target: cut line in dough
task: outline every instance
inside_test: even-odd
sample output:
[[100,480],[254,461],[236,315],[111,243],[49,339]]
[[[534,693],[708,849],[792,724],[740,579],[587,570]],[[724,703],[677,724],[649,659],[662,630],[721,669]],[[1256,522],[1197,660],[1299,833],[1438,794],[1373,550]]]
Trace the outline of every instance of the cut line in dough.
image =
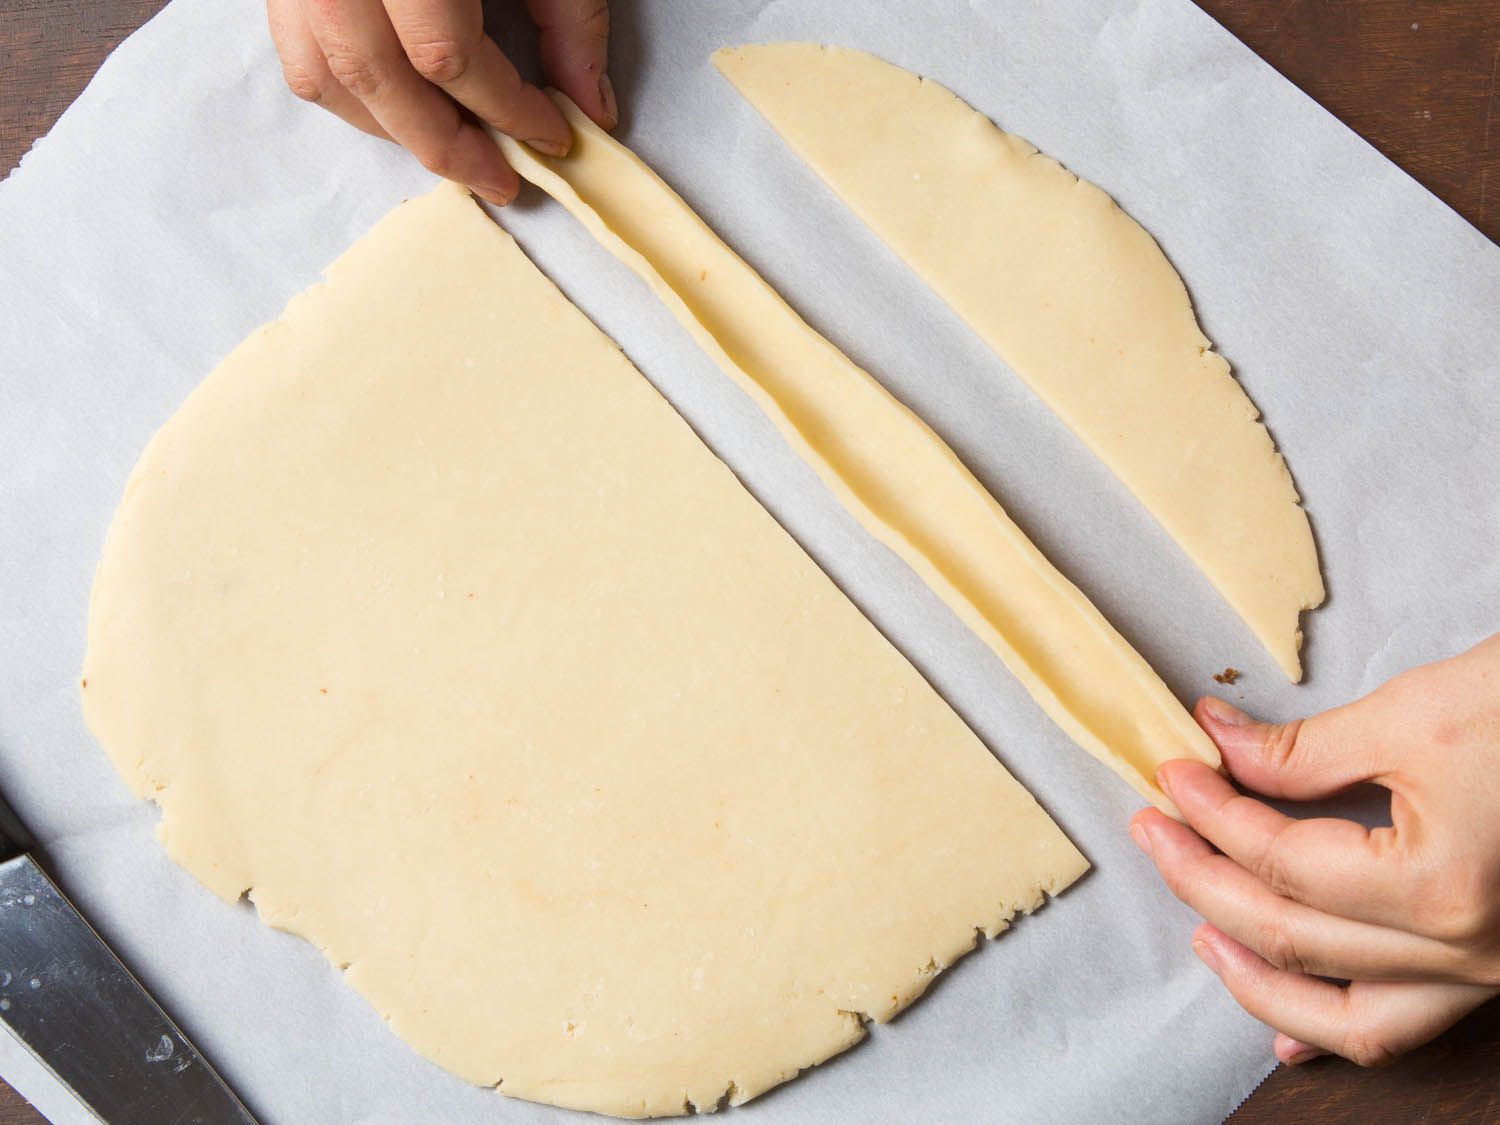
[[230,901],[248,888],[263,920],[313,941],[409,1044],[459,1076],[522,1098],[624,1116],[674,1114],[743,1102],[848,1047],[917,998],[939,971],[1085,871],[1084,858],[968,728],[760,506],[621,353],[458,188],[446,186],[396,209],[208,376],[152,440],[130,477],[94,582],[83,681],[84,717],[134,792],[161,804],[160,836],[170,856]]
[[549,158],[493,132],[515,170],[558,200],[608,249],[642,278],[718,365],[746,391],[863,527],[896,553],[991,647],[1055,722],[1077,743],[1118,773],[1149,801],[1175,816],[1176,809],[1154,781],[1156,768],[1167,759],[1189,757],[1217,766],[1220,759],[1211,741],[1150,667],[1076,587],[1054,568],[936,434],[876,381],[808,325],[641,160],[591,122],[563,94],[552,93],[573,127],[574,145],[567,158]]
[[1185,285],[1155,240],[1105,193],[1023,140],[1005,132],[944,87],[858,50],[795,42],[721,49],[712,56],[718,69],[848,206],[938,293],[1124,483],[1218,589],[1293,682],[1300,680],[1301,613],[1322,604],[1324,592],[1312,531],[1288,471],[1255,407],[1197,324]]

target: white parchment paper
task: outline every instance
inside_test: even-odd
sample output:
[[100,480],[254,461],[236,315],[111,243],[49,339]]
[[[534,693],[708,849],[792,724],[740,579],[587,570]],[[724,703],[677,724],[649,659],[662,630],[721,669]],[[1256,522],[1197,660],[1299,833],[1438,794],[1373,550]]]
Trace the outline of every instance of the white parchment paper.
[[[976,0],[966,5],[781,3],[616,3],[612,72],[627,114],[622,134],[815,325],[935,425],[1065,573],[1081,585],[1185,699],[1216,688],[1209,675],[1230,663],[1246,673],[1230,697],[1272,717],[1317,710],[1366,691],[1401,668],[1472,644],[1499,622],[1500,250],[1265,66],[1186,0]],[[0,786],[38,834],[57,878],[260,1116],[271,1122],[561,1121],[568,1115],[473,1089],[411,1053],[309,944],[260,926],[250,906],[227,907],[166,860],[152,837],[155,810],[130,797],[79,720],[77,686],[91,573],[127,472],[149,436],[216,362],[393,205],[432,182],[407,156],[295,101],[283,88],[258,4],[178,0],[111,56],[87,91],[0,191]],[[1294,689],[1161,530],[995,358],[801,167],[709,64],[715,46],[801,37],[861,47],[934,78],[1108,190],[1157,237],[1185,276],[1204,324],[1268,418],[1314,519],[1331,598],[1308,622],[1307,684]],[[867,537],[643,288],[554,205],[534,194],[502,218],[544,269],[615,338],[751,488],[1036,794],[1096,865],[1078,887],[947,973],[921,1002],[862,1046],[733,1114],[748,1121],[1213,1121],[1228,1113],[1271,1067],[1270,1033],[1241,1013],[1187,948],[1193,917],[1165,891],[1123,832],[1135,795],[1056,730],[992,655],[902,565]],[[0,1035],[0,1071],[60,1122],[83,1116],[10,1038]]]

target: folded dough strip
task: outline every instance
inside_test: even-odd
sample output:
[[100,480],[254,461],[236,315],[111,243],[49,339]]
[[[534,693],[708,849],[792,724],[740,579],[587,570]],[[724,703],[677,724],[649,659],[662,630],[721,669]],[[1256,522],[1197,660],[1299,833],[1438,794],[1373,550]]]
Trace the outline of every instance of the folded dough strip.
[[551,159],[497,133],[496,137],[516,171],[559,201],[611,252],[641,276],[715,362],[751,396],[863,527],[902,558],[991,647],[1050,717],[1077,743],[1119,774],[1149,801],[1175,816],[1175,808],[1153,780],[1160,762],[1186,756],[1218,765],[1216,748],[1142,657],[1125,641],[1082,593],[1052,566],[938,436],[875,380],[802,320],[762,278],[720,240],[693,210],[632,152],[600,130],[564,96],[553,93],[574,131],[574,148],[566,158]]
[[1185,286],[1155,240],[1104,192],[996,125],[944,87],[861,51],[796,42],[720,49],[714,64],[845,203],[941,296],[1123,482],[1211,581],[1294,682],[1300,679],[1300,614],[1325,598],[1316,547],[1288,469],[1249,398],[1198,326]]

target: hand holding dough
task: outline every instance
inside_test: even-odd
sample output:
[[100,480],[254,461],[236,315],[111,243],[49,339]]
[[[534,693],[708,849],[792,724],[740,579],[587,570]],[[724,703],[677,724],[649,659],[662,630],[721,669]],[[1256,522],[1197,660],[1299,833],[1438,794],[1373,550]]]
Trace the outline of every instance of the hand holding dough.
[[1292,1064],[1332,1051],[1365,1065],[1378,1065],[1425,1043],[1500,992],[1500,741],[1500,634],[1461,655],[1409,671],[1353,703],[1285,725],[1261,723],[1218,700],[1204,700],[1198,709],[1241,787],[1281,800],[1318,800],[1365,781],[1391,790],[1391,825],[1372,828],[1337,817],[1291,817],[1237,790],[1227,779],[1192,762],[1169,763],[1162,772],[1189,824],[1181,825],[1145,809],[1132,822],[1132,833],[1176,895],[1208,920],[1193,936],[1193,947],[1248,1012],[1277,1029],[1276,1054]]
[[[524,80],[493,38],[487,35],[482,0],[266,0],[268,23],[291,92],[337,115],[361,130],[402,144],[431,171],[467,185],[488,201],[502,206],[515,197],[520,182],[476,122],[481,121],[550,151],[565,152],[570,139],[567,126],[543,92]],[[569,0],[529,0],[527,6],[540,34],[540,58],[550,81],[569,92],[603,127],[613,128],[619,114],[606,72],[609,13],[605,0],[582,4]]]

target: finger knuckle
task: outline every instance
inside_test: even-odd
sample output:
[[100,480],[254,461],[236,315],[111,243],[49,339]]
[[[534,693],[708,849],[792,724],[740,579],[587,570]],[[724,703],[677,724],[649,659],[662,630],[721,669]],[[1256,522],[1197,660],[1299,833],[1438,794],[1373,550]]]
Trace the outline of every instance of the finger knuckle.
[[596,39],[606,39],[609,31],[609,6],[606,0],[595,0],[582,15],[579,22],[579,29],[584,36]]
[[1342,1054],[1356,1065],[1367,1068],[1379,1068],[1391,1065],[1401,1053],[1382,1030],[1355,1026],[1348,1034]]
[[1257,859],[1254,872],[1277,894],[1283,897],[1294,897],[1296,889],[1286,848],[1285,825],[1270,840]]
[[408,47],[407,54],[413,66],[424,78],[438,85],[444,85],[459,81],[469,71],[472,61],[472,52],[468,45],[454,37],[440,37],[414,43]]
[[385,78],[383,70],[371,57],[355,52],[339,50],[328,53],[327,60],[331,75],[339,84],[363,101],[378,94],[384,85]]
[[428,171],[446,178],[451,177],[456,168],[456,164],[451,147],[446,146],[422,145],[413,150],[422,166]]
[[609,5],[607,0],[592,0],[583,10],[576,13],[548,13],[539,20],[542,31],[576,39],[607,39],[609,28]]
[[1490,911],[1481,903],[1473,901],[1449,901],[1430,910],[1428,928],[1432,935],[1451,943],[1465,945],[1479,941],[1492,934],[1495,924]]
[[1263,750],[1267,765],[1273,769],[1279,771],[1292,767],[1295,763],[1298,753],[1298,740],[1303,728],[1303,721],[1299,719],[1283,725],[1272,728],[1267,735]]
[[1298,948],[1298,943],[1285,925],[1277,920],[1262,924],[1257,934],[1255,948],[1265,960],[1277,968],[1294,973],[1303,973],[1307,968]]
[[1411,909],[1422,930],[1432,937],[1458,945],[1472,945],[1494,936],[1500,923],[1500,907],[1492,902],[1488,881],[1473,865],[1464,863],[1446,863],[1441,866],[1421,873],[1412,892]]
[[298,63],[283,63],[283,77],[287,86],[296,97],[306,102],[315,103],[322,101],[326,93],[325,84],[327,80],[325,75]]
[[457,134],[440,138],[433,138],[414,143],[409,146],[421,164],[429,171],[440,176],[451,178],[458,169],[458,153]]

